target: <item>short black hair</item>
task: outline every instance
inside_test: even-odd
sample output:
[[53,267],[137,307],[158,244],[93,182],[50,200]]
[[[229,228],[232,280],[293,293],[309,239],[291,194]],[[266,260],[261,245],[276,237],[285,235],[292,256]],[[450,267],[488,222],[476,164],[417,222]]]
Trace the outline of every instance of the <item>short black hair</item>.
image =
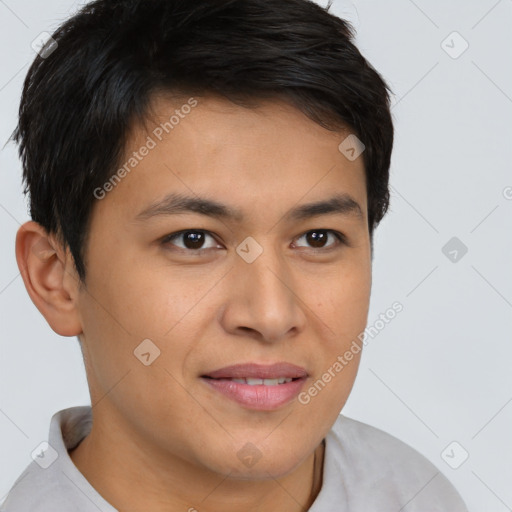
[[19,110],[19,122],[11,137],[18,143],[23,167],[24,193],[30,195],[30,217],[70,249],[81,284],[85,282],[86,268],[84,257],[92,208],[97,199],[92,192],[113,175],[122,158],[130,127],[146,118],[151,99],[159,92],[195,95],[218,94],[238,105],[249,106],[257,99],[280,98],[289,102],[317,123],[330,130],[349,128],[366,146],[363,153],[368,201],[368,224],[373,247],[373,231],[389,207],[388,179],[393,139],[393,126],[390,109],[390,89],[378,72],[368,63],[353,43],[355,33],[350,23],[331,14],[329,5],[325,8],[309,0],[97,0],[87,4],[53,32],[53,51],[39,52],[26,75]]

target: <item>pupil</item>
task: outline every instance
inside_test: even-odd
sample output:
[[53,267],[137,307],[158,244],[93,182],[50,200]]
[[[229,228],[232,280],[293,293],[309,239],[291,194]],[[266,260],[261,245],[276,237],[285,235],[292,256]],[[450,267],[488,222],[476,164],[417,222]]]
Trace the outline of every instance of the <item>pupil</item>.
[[189,232],[185,233],[185,246],[190,249],[198,249],[202,246],[204,234],[200,232]]
[[308,242],[311,246],[316,247],[323,247],[327,237],[325,232],[321,232],[313,231],[314,232],[310,232],[307,236],[311,238],[307,240],[309,241]]

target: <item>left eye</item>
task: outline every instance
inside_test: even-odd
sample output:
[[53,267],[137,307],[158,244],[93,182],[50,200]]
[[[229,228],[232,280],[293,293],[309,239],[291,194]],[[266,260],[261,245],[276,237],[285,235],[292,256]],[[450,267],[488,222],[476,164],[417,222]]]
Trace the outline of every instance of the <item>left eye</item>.
[[[306,238],[307,242],[311,245],[313,249],[322,249],[326,247],[332,247],[341,244],[345,243],[345,239],[343,234],[336,231],[323,229],[309,231],[301,236],[298,240]],[[329,237],[330,234],[334,239],[335,243],[327,246],[325,245]]]
[[[199,251],[214,248],[218,245],[213,236],[206,231],[202,230],[186,230],[166,236],[162,241],[164,243],[170,243],[182,249],[192,251]],[[321,229],[307,231],[296,240],[305,239],[312,249],[319,249],[330,248],[345,243],[345,238],[343,234],[333,230]],[[209,237],[214,242],[209,246],[204,248],[205,237]],[[334,243],[326,245],[330,236]],[[175,243],[174,240],[182,240],[182,245]],[[294,245],[301,247],[295,243]]]

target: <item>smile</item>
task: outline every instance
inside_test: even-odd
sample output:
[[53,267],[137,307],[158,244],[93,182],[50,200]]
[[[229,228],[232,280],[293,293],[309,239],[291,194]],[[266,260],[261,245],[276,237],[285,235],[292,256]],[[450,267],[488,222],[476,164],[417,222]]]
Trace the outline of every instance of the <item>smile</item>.
[[227,380],[231,380],[232,382],[236,382],[241,384],[256,385],[274,386],[287,383],[292,381],[294,379],[283,377],[272,379],[248,378],[241,378],[225,379]]
[[[307,378],[305,377],[293,379],[289,378],[273,379],[261,379],[253,378],[243,379],[239,378],[233,379],[218,379],[203,377],[200,379],[207,384],[217,394],[237,403],[241,406],[248,409],[264,411],[271,411],[282,407],[293,401],[301,391]],[[279,384],[279,380],[285,381]]]

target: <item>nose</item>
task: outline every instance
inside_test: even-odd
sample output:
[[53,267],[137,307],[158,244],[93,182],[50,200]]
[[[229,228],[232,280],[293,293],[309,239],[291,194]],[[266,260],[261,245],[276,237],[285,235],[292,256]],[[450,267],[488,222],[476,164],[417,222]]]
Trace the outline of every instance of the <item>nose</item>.
[[300,283],[289,267],[288,263],[275,251],[265,249],[261,255],[250,264],[242,258],[236,257],[235,266],[229,274],[229,282],[225,284],[228,291],[222,308],[220,320],[226,332],[245,336],[249,335],[263,342],[274,343],[285,338],[296,335],[303,330],[307,320],[303,298],[304,290],[300,288]]

